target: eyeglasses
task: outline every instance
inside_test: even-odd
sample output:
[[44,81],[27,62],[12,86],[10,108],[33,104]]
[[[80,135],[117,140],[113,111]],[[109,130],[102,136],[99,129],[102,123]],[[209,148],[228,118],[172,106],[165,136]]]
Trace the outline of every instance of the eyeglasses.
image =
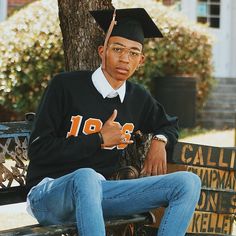
[[139,56],[143,53],[137,50],[132,48],[128,48],[117,44],[109,44],[108,46],[114,54],[120,57],[121,56],[125,54],[123,53],[128,53],[129,60],[130,59],[138,59],[139,57]]

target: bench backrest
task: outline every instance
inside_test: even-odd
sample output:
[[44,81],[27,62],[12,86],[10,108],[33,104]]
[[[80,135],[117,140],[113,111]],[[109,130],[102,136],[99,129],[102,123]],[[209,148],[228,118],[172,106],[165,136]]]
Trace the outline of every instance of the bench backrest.
[[27,170],[28,162],[27,152],[28,144],[32,123],[31,121],[20,121],[18,122],[8,122],[0,123],[0,205],[2,205],[19,202],[25,201],[26,192],[24,188],[25,184],[25,179]]

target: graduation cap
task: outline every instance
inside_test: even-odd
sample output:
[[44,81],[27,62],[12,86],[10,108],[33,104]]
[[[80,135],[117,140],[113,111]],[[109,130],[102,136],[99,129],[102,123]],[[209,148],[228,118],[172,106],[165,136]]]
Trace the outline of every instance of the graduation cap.
[[[130,8],[126,9],[115,9],[115,19],[116,23],[115,23],[110,36],[118,36],[126,38],[143,44],[144,38],[148,38],[163,37],[162,33],[160,31],[156,25],[148,14],[144,8]],[[96,11],[89,11],[99,25],[104,31],[104,32],[108,32],[109,27],[113,19],[114,15],[114,10],[100,10]]]
[[[118,36],[126,38],[143,44],[144,38],[152,38],[159,37],[159,38],[164,37],[156,25],[148,14],[144,8],[127,8],[129,9],[102,10],[90,11],[91,14],[102,29],[107,33],[106,38],[104,43],[104,47],[106,50],[108,40],[112,36]],[[102,62],[102,68],[105,68],[105,53]]]

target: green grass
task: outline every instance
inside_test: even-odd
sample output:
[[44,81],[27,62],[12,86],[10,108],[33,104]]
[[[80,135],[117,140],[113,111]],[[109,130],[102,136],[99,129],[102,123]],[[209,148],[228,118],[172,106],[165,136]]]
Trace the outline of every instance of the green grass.
[[186,128],[180,129],[180,139],[186,138],[186,137],[195,135],[204,134],[209,132],[213,130],[211,128],[211,130],[203,128],[199,126],[197,126],[193,128]]

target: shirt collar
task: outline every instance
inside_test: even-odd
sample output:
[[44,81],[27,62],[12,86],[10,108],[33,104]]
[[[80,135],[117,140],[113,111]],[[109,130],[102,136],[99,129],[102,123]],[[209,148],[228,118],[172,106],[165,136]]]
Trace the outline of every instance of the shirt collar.
[[92,81],[94,85],[97,90],[103,97],[104,98],[109,97],[107,98],[112,98],[117,96],[118,95],[120,99],[121,103],[123,103],[125,95],[126,89],[126,82],[122,84],[122,86],[116,90],[112,88],[112,87],[107,80],[100,66],[92,75]]

